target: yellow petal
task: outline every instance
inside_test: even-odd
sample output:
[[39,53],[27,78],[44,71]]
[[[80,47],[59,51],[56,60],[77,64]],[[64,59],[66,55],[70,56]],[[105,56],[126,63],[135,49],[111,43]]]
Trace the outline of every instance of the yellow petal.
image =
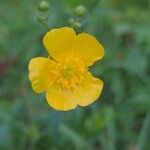
[[52,83],[54,79],[54,74],[50,72],[54,69],[55,65],[55,62],[49,59],[41,57],[39,57],[35,58],[31,59],[31,60],[28,67],[29,69],[29,79],[31,83],[32,87],[35,92],[40,93],[47,90],[48,87],[50,83]]
[[65,111],[73,109],[77,106],[75,99],[74,99],[71,91],[66,89],[60,88],[62,87],[58,84],[54,83],[48,90],[46,94],[46,98],[49,105],[54,108],[54,109],[59,110]]
[[43,39],[43,43],[45,47],[51,56],[56,60],[62,62],[67,58],[69,60],[77,59],[78,60],[86,66],[86,67],[91,65],[96,61],[100,59],[104,56],[104,50],[103,46],[99,43],[97,39],[91,35],[86,33],[83,33],[76,35],[75,31],[72,28],[64,27],[63,28],[53,29],[46,34]]
[[77,34],[76,39],[74,43],[72,49],[73,47],[74,56],[79,57],[81,57],[81,59],[85,65],[86,66],[90,66],[96,61],[100,59],[104,56],[104,50],[103,46],[99,43],[97,39],[91,35],[86,33],[82,33],[78,35]]
[[100,95],[103,88],[103,84],[102,80],[99,79],[94,77],[88,72],[86,72],[84,76],[84,78],[81,84],[78,86],[73,90],[73,94],[76,99],[78,105],[79,104],[81,106],[86,106],[92,103],[96,100],[97,100]]
[[53,29],[51,31],[47,32],[43,39],[43,43],[48,52],[55,60],[60,61],[65,59],[70,51],[73,44],[73,42],[76,36],[76,34],[74,30],[70,28],[66,27],[61,27],[63,28]]

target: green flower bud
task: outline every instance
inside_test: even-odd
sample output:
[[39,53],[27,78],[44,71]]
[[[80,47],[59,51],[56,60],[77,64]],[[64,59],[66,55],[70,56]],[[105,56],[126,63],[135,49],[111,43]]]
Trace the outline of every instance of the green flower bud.
[[40,23],[44,25],[47,25],[47,17],[43,16],[38,16],[38,18],[37,18]]
[[87,11],[85,7],[82,5],[77,6],[74,10],[74,11],[76,15],[81,17],[85,15]]
[[77,29],[81,27],[81,23],[77,21],[73,18],[69,18],[68,21],[69,25],[73,28]]
[[43,2],[42,0],[39,6],[39,10],[42,11],[48,11],[50,7],[50,6],[48,2],[43,0]]
[[71,18],[69,18],[68,21],[69,25],[72,26],[73,26],[74,22],[75,24],[75,19]]
[[81,23],[76,21],[76,23],[75,21],[73,25],[75,29],[77,29],[81,27]]

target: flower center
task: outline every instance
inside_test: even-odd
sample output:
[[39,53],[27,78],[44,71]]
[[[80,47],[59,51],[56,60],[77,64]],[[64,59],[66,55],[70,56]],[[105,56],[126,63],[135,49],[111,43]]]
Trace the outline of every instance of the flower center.
[[62,73],[63,77],[68,78],[72,77],[76,72],[76,69],[74,67],[68,66],[69,67],[65,66],[64,67],[61,73]]
[[86,69],[79,64],[75,63],[76,64],[60,64],[59,67],[60,65],[59,70],[59,75],[56,81],[58,83],[64,88],[68,89],[73,88],[78,84],[81,83],[81,82],[83,78],[83,74],[85,70]]

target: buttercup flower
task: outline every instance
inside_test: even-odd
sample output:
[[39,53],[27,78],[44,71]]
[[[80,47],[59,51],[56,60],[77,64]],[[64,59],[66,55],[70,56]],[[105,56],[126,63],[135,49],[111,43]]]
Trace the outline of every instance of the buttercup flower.
[[29,64],[29,79],[31,83],[33,90],[38,93],[46,92],[46,97],[48,104],[52,107],[57,110],[61,110],[65,111],[67,110],[74,109],[78,105],[82,106],[86,106],[94,102],[99,96],[101,92],[103,87],[103,83],[100,79],[93,77],[89,71],[88,72],[88,67],[92,65],[96,61],[100,59],[104,56],[104,49],[102,45],[98,42],[96,38],[86,33],[83,33],[76,35],[75,31],[71,28],[65,27],[55,29],[50,30],[52,31],[47,32],[43,39],[44,45],[48,52],[51,57],[46,58],[40,57],[32,58]]

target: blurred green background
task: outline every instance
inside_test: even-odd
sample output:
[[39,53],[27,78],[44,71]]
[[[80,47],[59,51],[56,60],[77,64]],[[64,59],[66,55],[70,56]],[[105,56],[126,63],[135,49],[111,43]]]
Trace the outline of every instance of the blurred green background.
[[[40,0],[0,0],[0,150],[150,150],[150,29],[149,31],[150,23],[149,0],[56,0],[49,0],[50,7],[49,10],[44,12],[39,9]],[[63,26],[71,26],[75,28],[77,32],[87,32],[97,37],[104,45],[106,52],[105,57],[90,68],[94,76],[101,78],[105,83],[101,98],[93,104],[87,107],[79,107],[73,111],[63,112],[56,111],[47,105],[44,94],[38,95],[32,91],[28,78],[28,64],[31,58],[38,56],[47,56],[47,53],[42,44],[42,36],[51,28],[60,27]],[[78,16],[81,12],[76,7],[80,5],[84,6],[86,10],[83,16]]]

